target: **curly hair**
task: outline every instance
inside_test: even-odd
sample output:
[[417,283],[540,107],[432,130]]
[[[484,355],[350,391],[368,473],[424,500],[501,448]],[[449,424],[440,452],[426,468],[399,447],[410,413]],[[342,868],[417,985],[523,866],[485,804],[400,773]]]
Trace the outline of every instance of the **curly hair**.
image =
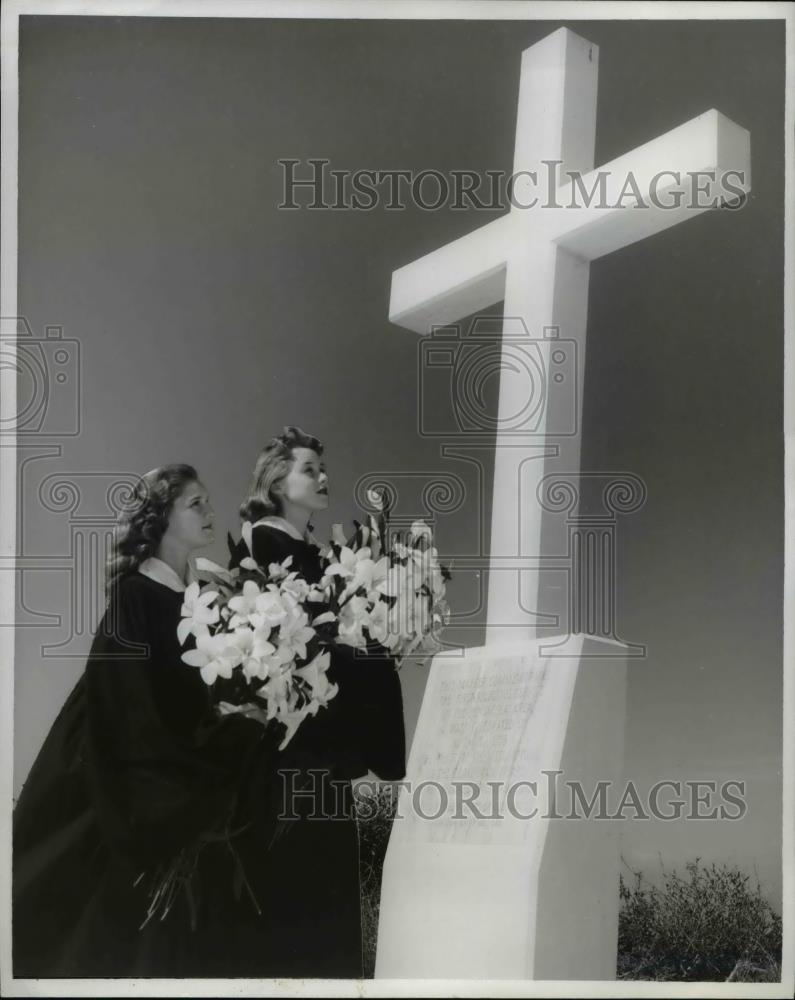
[[289,474],[293,460],[293,449],[304,448],[314,451],[318,455],[323,455],[323,446],[317,438],[307,434],[296,426],[285,426],[282,433],[270,440],[260,453],[255,464],[247,498],[240,506],[240,515],[244,520],[255,521],[267,515],[277,514],[281,513],[281,504],[273,489]]
[[165,533],[174,503],[189,483],[198,480],[197,470],[188,464],[169,464],[155,469],[142,476],[136,485],[128,509],[122,515],[116,528],[106,562],[106,592],[110,595],[116,584],[123,578],[134,572],[148,558],[154,555]]

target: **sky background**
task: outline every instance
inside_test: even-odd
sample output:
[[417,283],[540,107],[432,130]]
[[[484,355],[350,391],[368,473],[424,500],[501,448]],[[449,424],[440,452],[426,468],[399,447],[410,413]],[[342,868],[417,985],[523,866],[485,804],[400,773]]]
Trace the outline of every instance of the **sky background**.
[[[431,517],[443,557],[477,556],[481,524],[488,535],[491,457],[485,452],[482,499],[471,465],[440,457],[439,442],[418,434],[418,336],[388,323],[390,272],[495,217],[470,211],[280,211],[283,158],[326,157],[335,169],[511,170],[521,51],[562,25],[558,21],[416,22],[23,17],[20,31],[19,308],[39,338],[51,323],[80,346],[80,431],[75,437],[36,435],[20,453],[20,549],[41,565],[21,578],[15,677],[15,791],[20,788],[49,726],[82,669],[88,633],[69,642],[70,657],[41,655],[41,645],[69,641],[69,553],[76,517],[102,517],[104,487],[121,473],[139,473],[170,460],[196,464],[214,498],[220,530],[213,554],[220,559],[258,449],[286,424],[297,424],[324,440],[331,479],[331,510],[315,520],[317,536],[355,515],[354,486],[364,475],[391,474],[402,484],[399,514]],[[755,868],[774,902],[780,903],[783,519],[783,169],[784,29],[777,22],[564,22],[601,49],[595,162],[599,165],[714,107],[752,133],[753,194],[741,212],[707,213],[592,264],[581,468],[635,473],[648,487],[646,506],[618,523],[618,630],[620,638],[648,646],[648,658],[629,669],[625,775],[642,788],[661,779],[745,780],[748,812],[741,822],[627,822],[621,848],[628,864],[650,872],[700,857]],[[482,640],[481,583],[472,570],[455,575],[450,601],[471,627],[451,634],[469,646]],[[422,486],[454,473],[466,482],[465,502],[448,514],[421,505]],[[41,498],[55,473],[79,484],[80,508],[49,509]],[[425,668],[408,664],[402,672],[408,729],[414,730]],[[68,414],[76,383],[73,372],[58,404]],[[63,622],[42,628],[42,614],[63,615]]]

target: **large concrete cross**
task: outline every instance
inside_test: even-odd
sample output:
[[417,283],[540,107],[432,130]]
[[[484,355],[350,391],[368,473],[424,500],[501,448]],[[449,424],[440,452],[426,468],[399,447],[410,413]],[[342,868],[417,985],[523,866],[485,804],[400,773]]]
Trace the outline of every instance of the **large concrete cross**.
[[[556,472],[579,473],[589,262],[692,217],[729,192],[722,182],[726,170],[740,172],[729,177],[733,189],[750,190],[750,133],[713,109],[594,171],[598,48],[563,27],[523,52],[513,168],[517,181],[510,213],[393,272],[390,321],[423,334],[505,300],[489,564],[487,643],[536,637],[541,620],[565,623],[565,587],[543,572],[543,558],[561,551],[556,527],[540,505],[536,491],[543,476]],[[517,365],[544,372],[540,398],[528,400],[525,380],[516,377]],[[560,184],[551,208],[546,206],[549,169],[543,161],[559,161]],[[700,206],[694,203],[693,172],[700,172]],[[640,192],[646,205],[640,206],[635,192]],[[649,197],[653,187],[658,205]]]

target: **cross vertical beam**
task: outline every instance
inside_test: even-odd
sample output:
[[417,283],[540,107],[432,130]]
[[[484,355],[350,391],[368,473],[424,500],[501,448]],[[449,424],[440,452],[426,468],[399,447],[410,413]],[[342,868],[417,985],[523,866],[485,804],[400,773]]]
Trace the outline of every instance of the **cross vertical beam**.
[[[500,379],[498,426],[494,466],[486,644],[535,636],[540,615],[554,616],[562,628],[565,624],[566,581],[539,569],[517,572],[500,568],[500,559],[520,555],[535,557],[560,553],[566,537],[545,520],[536,492],[543,475],[552,471],[579,471],[585,340],[589,265],[551,242],[533,239],[533,213],[518,216],[515,233],[519,252],[507,268],[504,305],[504,337],[525,327],[530,339],[524,348],[519,338],[512,348],[526,354],[528,365],[540,364],[547,397],[532,432],[526,433],[511,420],[527,404],[528,383],[503,368]],[[513,166],[518,200],[522,204],[534,186],[531,175],[544,176],[544,160],[560,160],[562,170],[589,172],[594,164],[598,51],[594,45],[564,29],[556,32],[523,53]],[[561,426],[574,433],[556,435]],[[564,380],[553,382],[552,370]],[[510,436],[499,428],[511,425]],[[566,358],[555,360],[561,350]]]

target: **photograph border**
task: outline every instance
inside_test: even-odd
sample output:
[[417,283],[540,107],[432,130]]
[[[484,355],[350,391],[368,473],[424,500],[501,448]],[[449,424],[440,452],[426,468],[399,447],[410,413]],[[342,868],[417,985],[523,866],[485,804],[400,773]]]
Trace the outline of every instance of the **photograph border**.
[[[795,301],[794,213],[792,164],[795,151],[792,57],[795,11],[788,3],[674,3],[556,2],[461,0],[303,0],[162,0],[158,2],[77,2],[6,0],[0,13],[2,40],[2,164],[0,286],[0,335],[4,351],[12,351],[16,336],[17,291],[18,89],[18,17],[28,15],[203,18],[293,18],[428,20],[717,20],[783,20],[786,27],[784,335],[784,471],[785,479],[783,779],[783,939],[781,984],[652,982],[432,980],[325,980],[199,979],[23,980],[11,976],[11,849],[14,711],[14,626],[0,627],[0,788],[0,992],[7,996],[258,996],[361,996],[728,997],[790,997],[795,990],[795,780],[795,578],[792,570],[795,535],[795,371],[793,364]],[[16,442],[0,439],[0,623],[15,622],[16,487]],[[11,421],[16,411],[16,377],[11,365],[0,366],[0,420]]]

